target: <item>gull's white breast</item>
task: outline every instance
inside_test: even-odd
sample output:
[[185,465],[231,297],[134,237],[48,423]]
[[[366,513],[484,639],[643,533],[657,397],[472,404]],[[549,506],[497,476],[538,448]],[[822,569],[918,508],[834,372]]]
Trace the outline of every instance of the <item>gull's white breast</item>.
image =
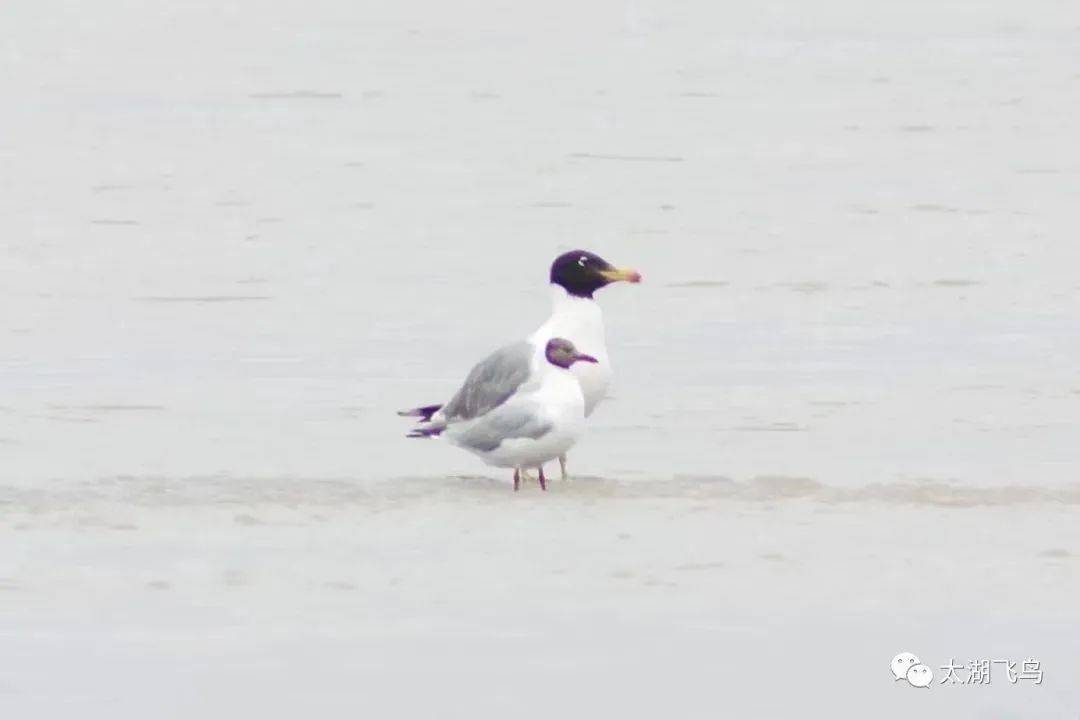
[[585,416],[590,415],[598,404],[606,395],[613,375],[607,352],[601,308],[594,300],[570,295],[560,286],[553,285],[554,296],[552,316],[530,337],[530,342],[541,346],[553,337],[562,337],[572,342],[579,351],[595,357],[599,363],[577,362],[569,369],[579,382],[584,401]]

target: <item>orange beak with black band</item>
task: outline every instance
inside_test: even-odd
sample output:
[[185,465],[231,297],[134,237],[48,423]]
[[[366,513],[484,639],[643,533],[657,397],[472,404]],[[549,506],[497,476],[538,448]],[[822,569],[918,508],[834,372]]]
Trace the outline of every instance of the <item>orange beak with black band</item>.
[[602,270],[599,274],[607,281],[612,282],[623,281],[633,283],[640,283],[642,279],[641,275],[638,271],[626,268],[614,268],[607,270]]

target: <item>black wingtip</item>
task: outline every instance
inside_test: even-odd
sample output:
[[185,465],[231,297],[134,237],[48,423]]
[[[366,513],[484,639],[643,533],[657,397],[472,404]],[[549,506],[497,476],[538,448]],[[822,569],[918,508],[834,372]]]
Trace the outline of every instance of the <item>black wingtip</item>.
[[423,406],[406,410],[398,411],[397,415],[404,417],[416,417],[421,418],[419,422],[429,422],[434,414],[443,406],[440,404]]
[[442,433],[445,428],[443,427],[433,427],[429,428],[416,428],[406,435],[407,438],[424,438],[435,437]]

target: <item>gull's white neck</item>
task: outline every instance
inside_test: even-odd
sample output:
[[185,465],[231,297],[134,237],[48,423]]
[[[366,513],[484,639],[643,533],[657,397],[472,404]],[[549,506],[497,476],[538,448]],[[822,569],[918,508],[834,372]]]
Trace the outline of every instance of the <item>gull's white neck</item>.
[[544,342],[553,337],[562,337],[574,343],[580,351],[593,355],[599,359],[605,359],[607,355],[601,307],[592,299],[572,295],[559,285],[551,284],[552,310],[550,317],[533,335],[533,339]]

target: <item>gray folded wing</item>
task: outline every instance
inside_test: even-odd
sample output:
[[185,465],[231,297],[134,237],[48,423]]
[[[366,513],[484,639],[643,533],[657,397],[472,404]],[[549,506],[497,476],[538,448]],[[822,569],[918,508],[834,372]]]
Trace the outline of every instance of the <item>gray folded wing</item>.
[[470,372],[463,385],[450,401],[443,407],[442,412],[448,422],[472,419],[481,416],[506,402],[528,378],[534,349],[529,343],[522,341],[501,348],[476,365]]
[[527,438],[538,439],[550,431],[553,426],[538,402],[515,400],[496,408],[478,419],[458,436],[455,441],[460,445],[484,452],[495,450],[504,440]]

